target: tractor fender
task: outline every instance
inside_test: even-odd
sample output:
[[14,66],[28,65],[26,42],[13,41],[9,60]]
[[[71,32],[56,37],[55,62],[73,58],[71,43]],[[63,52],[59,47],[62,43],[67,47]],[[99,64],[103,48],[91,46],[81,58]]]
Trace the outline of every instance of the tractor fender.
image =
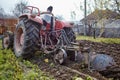
[[74,25],[74,23],[67,22],[58,20],[56,20],[55,23],[55,29],[58,30],[56,29],[61,29],[65,27],[73,27]]
[[21,18],[26,18],[40,24],[43,24],[43,21],[42,20],[39,16],[28,14],[27,13],[22,15],[19,17],[19,21]]

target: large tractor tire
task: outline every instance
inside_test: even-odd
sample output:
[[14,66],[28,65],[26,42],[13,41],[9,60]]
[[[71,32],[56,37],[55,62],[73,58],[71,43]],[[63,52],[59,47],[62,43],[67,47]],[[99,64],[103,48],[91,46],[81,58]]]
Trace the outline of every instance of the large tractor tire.
[[5,49],[10,49],[11,48],[12,49],[13,48],[13,44],[14,36],[12,32],[10,31],[6,31],[8,32],[3,33],[2,44],[2,48]]
[[65,27],[64,30],[70,42],[76,42],[76,37],[74,32],[71,27]]
[[39,51],[40,46],[39,48],[39,43],[40,33],[39,35],[40,31],[39,33],[40,29],[40,26],[36,23],[32,21],[28,20],[21,20],[18,24],[15,31],[14,40],[14,51],[16,56],[18,57],[22,57],[26,59],[27,58],[31,58],[38,49]]

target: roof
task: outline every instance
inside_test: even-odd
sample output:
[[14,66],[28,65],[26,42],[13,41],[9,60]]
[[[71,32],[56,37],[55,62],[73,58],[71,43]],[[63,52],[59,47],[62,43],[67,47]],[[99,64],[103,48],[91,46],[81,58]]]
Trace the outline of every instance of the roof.
[[[86,17],[87,20],[99,20],[103,18],[112,19],[116,19],[120,18],[120,14],[117,13],[113,11],[109,10],[98,10],[96,9],[95,11],[90,14]],[[84,21],[85,18],[84,17],[81,21]]]

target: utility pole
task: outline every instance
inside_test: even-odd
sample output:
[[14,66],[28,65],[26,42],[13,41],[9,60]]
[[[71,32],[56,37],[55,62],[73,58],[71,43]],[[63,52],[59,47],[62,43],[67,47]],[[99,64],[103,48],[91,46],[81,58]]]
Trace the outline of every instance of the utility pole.
[[84,23],[84,35],[86,35],[86,34],[87,30],[86,32],[87,26],[87,18],[86,20],[87,11],[86,0],[84,0],[84,20],[85,18]]

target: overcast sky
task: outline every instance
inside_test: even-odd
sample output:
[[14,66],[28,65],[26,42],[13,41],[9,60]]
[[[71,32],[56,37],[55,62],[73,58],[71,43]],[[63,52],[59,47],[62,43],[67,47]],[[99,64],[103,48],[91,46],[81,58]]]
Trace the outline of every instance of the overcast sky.
[[[41,11],[46,11],[47,7],[51,5],[52,7],[53,5],[53,13],[56,15],[62,15],[66,20],[70,20],[71,19],[70,14],[71,11],[76,11],[77,16],[76,19],[78,20],[82,18],[83,16],[83,12],[80,11],[76,9],[76,6],[79,6],[80,3],[83,3],[81,2],[85,0],[22,0],[24,1],[28,1],[28,3],[29,5],[38,7]],[[11,13],[12,9],[13,9],[15,4],[19,2],[21,0],[1,0],[0,3],[0,7],[2,7],[6,13]]]

